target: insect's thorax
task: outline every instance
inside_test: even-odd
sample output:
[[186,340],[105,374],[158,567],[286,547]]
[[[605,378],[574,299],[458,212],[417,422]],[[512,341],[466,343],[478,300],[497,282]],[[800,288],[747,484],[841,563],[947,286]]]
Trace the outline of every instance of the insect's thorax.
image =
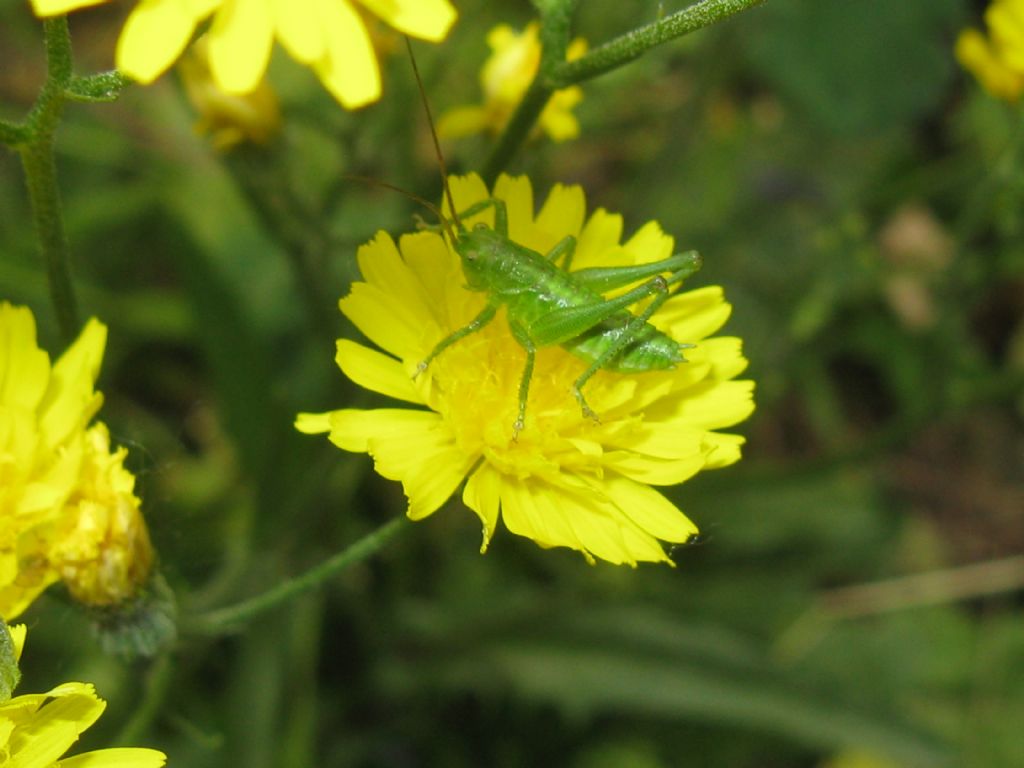
[[[509,320],[523,327],[531,338],[535,338],[530,331],[532,325],[556,309],[574,307],[604,301],[602,295],[581,282],[537,252],[513,242],[493,230],[482,228],[463,233],[456,244],[469,289],[486,292],[491,303],[505,305]],[[632,341],[606,367],[622,372],[653,370],[670,368],[683,360],[678,343],[649,324],[629,332]],[[624,333],[635,316],[623,309],[560,345],[576,356],[593,363],[613,339]]]

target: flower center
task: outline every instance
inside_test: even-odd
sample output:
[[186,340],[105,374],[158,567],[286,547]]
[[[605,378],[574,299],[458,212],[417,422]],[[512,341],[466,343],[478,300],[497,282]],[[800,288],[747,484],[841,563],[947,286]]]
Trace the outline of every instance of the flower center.
[[[553,475],[570,467],[594,467],[593,453],[602,451],[594,433],[602,427],[599,423],[584,415],[573,393],[573,385],[588,365],[558,346],[538,349],[531,378],[523,429],[516,434],[515,427],[519,406],[519,390],[527,359],[526,351],[513,338],[503,312],[482,330],[458,342],[439,356],[431,365],[436,401],[430,403],[432,408],[443,415],[454,431],[458,445],[470,455],[483,454],[490,464],[514,476]],[[589,405],[599,414],[609,405],[608,395],[620,377],[599,372],[583,387]]]

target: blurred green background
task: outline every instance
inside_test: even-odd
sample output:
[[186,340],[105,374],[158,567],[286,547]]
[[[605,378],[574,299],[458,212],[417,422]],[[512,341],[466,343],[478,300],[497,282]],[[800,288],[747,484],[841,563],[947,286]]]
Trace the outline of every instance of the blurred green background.
[[[682,247],[702,250],[706,268],[691,285],[722,284],[735,310],[726,332],[742,336],[758,391],[743,462],[671,490],[670,495],[702,528],[700,540],[673,553],[677,568],[590,566],[575,552],[542,549],[501,529],[484,557],[477,519],[455,500],[371,560],[303,599],[223,638],[183,632],[175,651],[153,662],[124,663],[102,654],[85,617],[54,594],[32,608],[22,690],[43,690],[68,678],[94,682],[110,708],[83,746],[129,743],[163,748],[175,766],[569,766],[573,768],[708,766],[752,768],[1024,765],[1024,624],[1021,589],[1024,534],[1024,170],[1021,110],[989,98],[957,65],[951,52],[958,30],[978,23],[985,4],[956,0],[772,0],[726,24],[665,45],[627,67],[586,84],[578,141],[525,146],[509,170],[530,175],[539,199],[555,181],[583,183],[591,206],[623,212],[628,232],[656,218]],[[437,168],[408,63],[399,49],[386,62],[384,99],[359,113],[342,112],[309,73],[277,50],[270,73],[286,115],[283,137],[273,148],[219,153],[191,128],[196,118],[173,74],[110,105],[69,105],[57,144],[61,184],[80,302],[111,327],[100,385],[114,439],[129,446],[152,535],[183,616],[230,603],[294,575],[404,511],[400,486],[373,475],[370,461],[293,431],[294,413],[378,402],[348,385],[333,364],[333,338],[354,333],[334,307],[355,273],[354,250],[377,230],[409,231],[415,207],[402,197],[339,178],[354,172],[437,198]],[[499,21],[523,27],[533,16],[528,2],[466,2],[447,43],[415,46],[434,113],[478,100],[485,32]],[[34,308],[46,348],[60,348],[15,154],[0,153],[0,297]],[[0,117],[21,118],[42,81],[41,31],[22,1],[0,3]],[[629,3],[581,3],[574,30],[595,45],[685,4],[636,0]],[[71,27],[79,72],[108,68],[126,4],[75,13]],[[454,171],[482,167],[491,142],[483,137],[445,144]],[[298,280],[291,264],[304,258],[328,276],[312,285]],[[933,573],[927,584],[898,578]]]

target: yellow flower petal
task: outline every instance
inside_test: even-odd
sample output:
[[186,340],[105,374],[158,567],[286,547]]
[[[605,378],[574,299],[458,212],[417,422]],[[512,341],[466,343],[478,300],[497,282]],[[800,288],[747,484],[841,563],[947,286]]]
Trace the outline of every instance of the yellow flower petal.
[[623,222],[621,215],[609,213],[602,208],[595,211],[584,225],[577,241],[577,247],[573,265],[574,270],[599,266],[608,266],[606,254],[618,248],[622,236]]
[[748,362],[742,355],[742,341],[735,337],[717,337],[710,339],[705,339],[699,342],[698,346],[706,356],[707,361],[711,366],[710,377],[721,381],[734,378],[744,371],[748,367]]
[[379,98],[381,90],[380,73],[371,42],[362,21],[346,0],[318,0],[325,38],[325,54],[314,64],[314,68],[327,88],[344,107],[351,109],[361,107]]
[[228,93],[248,93],[254,89],[262,78],[268,64],[273,40],[272,12],[268,0],[223,0],[208,36],[211,72],[218,85]]
[[427,431],[433,430],[440,420],[437,414],[424,411],[414,411],[403,409],[379,409],[371,410],[343,409],[329,413],[331,427],[330,440],[339,447],[354,452],[367,452],[370,446],[370,442],[375,436],[384,437],[394,434],[403,435],[420,430]]
[[456,18],[456,12],[447,0],[358,0],[366,7],[393,27],[411,36],[436,42],[444,38]]
[[15,656],[15,660],[19,661],[23,652],[27,633],[27,625],[22,624],[8,626],[12,641]]
[[732,309],[731,305],[724,301],[721,286],[709,286],[704,288],[679,293],[666,301],[652,321],[655,326],[669,333],[674,337],[686,340],[691,343],[705,339],[723,326],[730,316]]
[[49,356],[37,346],[34,316],[25,308],[12,306],[4,302],[0,307],[1,316],[0,323],[0,405],[17,409],[35,410],[46,391],[50,372]]
[[549,194],[535,220],[536,237],[540,240],[537,244],[538,252],[545,253],[568,234],[577,237],[582,229],[585,216],[585,200],[582,188],[577,185],[567,186],[556,183]]
[[697,534],[697,528],[679,509],[661,494],[645,485],[626,478],[610,478],[603,485],[603,490],[607,492],[617,506],[646,533],[659,539],[674,543],[684,543]]
[[111,748],[86,753],[63,759],[57,764],[58,768],[159,768],[166,764],[166,756],[162,753],[151,749],[137,748]]
[[117,45],[116,56],[117,68],[133,79],[144,84],[150,83],[170,67],[183,51],[198,24],[210,13],[216,3],[183,2],[179,0],[142,0],[128,17]]
[[[326,42],[320,17],[318,11],[319,7],[315,2],[291,0],[270,0],[275,20],[274,24],[278,38],[292,57],[304,64],[309,65],[322,59],[326,54]],[[296,6],[300,6],[302,11],[296,12]]]
[[99,4],[107,0],[31,0],[32,7],[35,14],[40,17],[47,17],[65,14],[75,10]]
[[482,132],[487,128],[489,116],[484,108],[477,106],[464,106],[452,109],[442,114],[437,123],[437,134],[444,139],[450,138],[454,139]]
[[[535,242],[534,205],[532,188],[526,177],[511,177],[503,174],[495,184],[494,197],[504,200],[507,209],[509,228],[509,236],[512,240],[537,250],[544,247],[544,243]],[[493,217],[488,223],[493,226]]]
[[496,529],[500,506],[502,481],[500,474],[485,464],[470,476],[464,488],[462,499],[466,506],[477,514],[483,524],[483,537],[481,547],[481,553],[485,552]]
[[412,378],[399,361],[381,353],[347,340],[338,340],[336,362],[347,377],[364,388],[407,402],[418,403],[424,402],[415,387]]
[[408,516],[414,520],[423,518],[437,510],[453,493],[475,463],[475,458],[460,452],[444,422],[433,413],[387,409],[370,411],[339,411],[332,414],[331,440],[341,447],[351,450],[348,446],[362,446],[373,457],[376,471],[384,477],[401,481],[409,501]]
[[711,432],[705,434],[704,440],[709,450],[707,458],[706,468],[711,469],[722,468],[738,461],[741,457],[741,447],[746,441],[742,436],[724,433]]
[[79,683],[67,683],[53,689],[46,694],[16,697],[0,707],[0,711],[21,722],[21,728],[16,729],[6,747],[10,754],[16,755],[18,764],[26,766],[51,766],[100,715],[106,704],[97,698],[91,685]]
[[665,233],[657,222],[652,221],[645,224],[623,245],[624,249],[631,258],[633,264],[642,264],[662,260],[672,256],[674,249],[674,239]]
[[40,405],[46,412],[40,422],[41,430],[51,446],[63,441],[71,431],[81,429],[100,407],[102,400],[93,390],[93,385],[98,375],[106,341],[106,326],[91,318],[79,336],[54,365],[51,377],[51,382],[45,401]]
[[671,415],[659,413],[661,417],[678,420],[692,426],[708,430],[713,430],[731,426],[745,420],[753,411],[753,383],[748,381],[728,381],[707,384],[694,388],[683,396],[678,396],[665,404],[670,408]]
[[579,502],[575,497],[559,489],[555,489],[544,483],[524,481],[505,477],[502,482],[501,499],[502,515],[506,526],[512,533],[532,539],[543,547],[565,546],[589,553],[595,549],[602,550],[601,556],[615,550],[616,546],[604,547],[594,536],[588,546],[576,534],[570,520],[579,516]]
[[331,428],[331,412],[326,413],[299,413],[294,424],[297,430],[306,434],[313,434],[330,432]]

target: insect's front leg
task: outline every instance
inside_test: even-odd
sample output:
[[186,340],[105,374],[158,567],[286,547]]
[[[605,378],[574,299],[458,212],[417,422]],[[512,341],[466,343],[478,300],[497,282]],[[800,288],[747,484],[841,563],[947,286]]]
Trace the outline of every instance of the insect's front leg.
[[560,259],[562,260],[561,269],[567,272],[570,270],[571,264],[574,257],[577,242],[575,237],[568,235],[556,244],[552,248],[545,256],[547,260],[557,265]]
[[424,360],[418,363],[413,379],[417,377],[427,369],[432,361],[443,351],[460,340],[480,330],[496,316],[497,306],[489,305],[467,325],[453,332],[438,343]]

